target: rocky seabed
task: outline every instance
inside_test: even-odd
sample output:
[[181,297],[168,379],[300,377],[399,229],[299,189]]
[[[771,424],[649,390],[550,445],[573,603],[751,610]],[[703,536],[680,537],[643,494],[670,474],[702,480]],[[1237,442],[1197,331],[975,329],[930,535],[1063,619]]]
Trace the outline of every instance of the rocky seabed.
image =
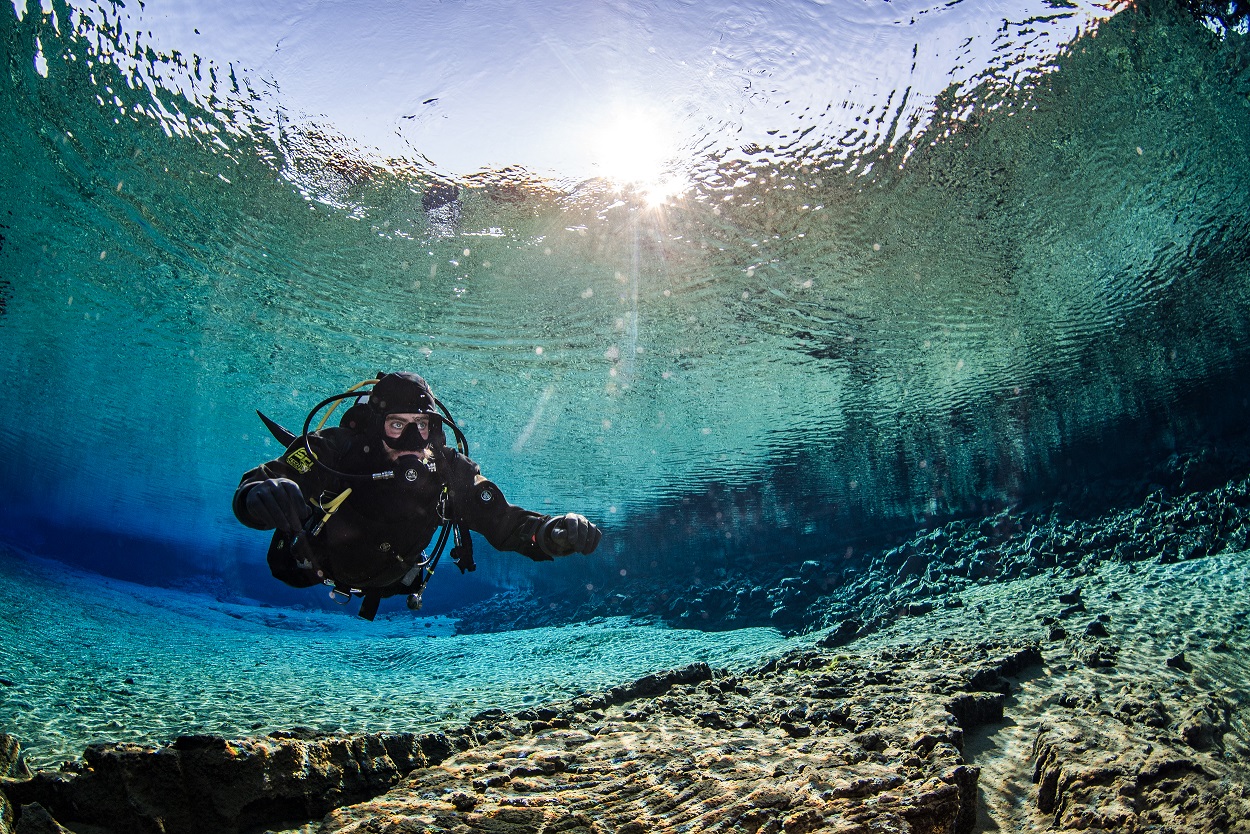
[[982,768],[968,759],[968,736],[1012,719],[1022,689],[1052,669],[1085,672],[1061,684],[1033,733],[1031,785],[1019,813],[1035,830],[1204,831],[1250,832],[1250,793],[1245,749],[1230,757],[1224,744],[1236,707],[1219,693],[1188,690],[1182,706],[1145,680],[1108,696],[1087,676],[1096,673],[1075,654],[1080,641],[999,643],[945,639],[859,651],[806,649],[737,675],[700,664],[649,676],[611,690],[511,713],[488,710],[461,727],[437,733],[322,736],[297,730],[247,740],[188,735],[158,749],[129,744],[99,744],[61,771],[24,774],[18,744],[3,737],[3,834],[272,832],[337,834],[445,832],[576,832],[614,834],[679,831],[812,832],[971,832],[977,826]]
[[1083,518],[1061,502],[1042,510],[1006,510],[986,518],[954,520],[895,547],[875,550],[850,558],[811,560],[780,569],[766,580],[727,568],[719,581],[694,583],[630,581],[591,596],[567,591],[543,596],[513,591],[459,611],[460,631],[493,631],[561,624],[603,616],[632,616],[659,619],[677,628],[722,629],[769,625],[791,635],[835,627],[846,640],[871,633],[902,617],[923,616],[938,608],[962,606],[961,594],[969,589],[1044,574],[1056,568],[1071,576],[1085,576],[1103,563],[1182,562],[1250,548],[1250,478],[1237,478],[1213,489],[1185,490],[1185,472],[1197,466],[1193,460],[1179,457],[1162,477],[1169,485],[1156,484],[1136,506]]

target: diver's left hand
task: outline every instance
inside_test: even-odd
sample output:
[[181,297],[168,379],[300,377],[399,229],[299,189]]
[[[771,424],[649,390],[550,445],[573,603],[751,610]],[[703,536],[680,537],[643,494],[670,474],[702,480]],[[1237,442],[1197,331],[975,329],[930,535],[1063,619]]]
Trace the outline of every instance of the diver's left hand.
[[602,537],[602,531],[582,515],[573,513],[549,518],[543,525],[543,535],[539,537],[543,550],[554,556],[565,555],[574,552],[589,554],[596,549]]

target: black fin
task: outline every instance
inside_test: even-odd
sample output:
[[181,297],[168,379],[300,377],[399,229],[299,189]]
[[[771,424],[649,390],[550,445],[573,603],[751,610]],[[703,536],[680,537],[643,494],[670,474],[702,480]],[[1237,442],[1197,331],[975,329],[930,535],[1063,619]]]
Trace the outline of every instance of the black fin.
[[289,446],[296,439],[296,435],[269,418],[258,410],[256,412],[267,428],[276,440],[285,448]]

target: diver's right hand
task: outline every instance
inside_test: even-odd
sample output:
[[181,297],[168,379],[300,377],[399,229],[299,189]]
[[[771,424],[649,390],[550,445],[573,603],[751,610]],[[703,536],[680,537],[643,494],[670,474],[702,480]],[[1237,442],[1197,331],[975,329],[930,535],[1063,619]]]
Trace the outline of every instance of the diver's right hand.
[[276,478],[258,482],[249,489],[246,495],[245,504],[248,513],[256,523],[266,529],[274,528],[285,533],[293,533],[302,529],[304,519],[311,515],[311,508],[306,501],[298,484],[287,478]]

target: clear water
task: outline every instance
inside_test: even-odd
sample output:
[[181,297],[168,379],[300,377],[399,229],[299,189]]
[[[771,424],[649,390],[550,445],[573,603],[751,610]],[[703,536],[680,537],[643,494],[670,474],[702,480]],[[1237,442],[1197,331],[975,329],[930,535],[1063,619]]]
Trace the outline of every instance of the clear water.
[[[446,602],[559,577],[606,586],[623,573],[749,557],[767,565],[805,553],[841,553],[861,536],[1041,496],[1073,480],[1144,465],[1244,422],[1250,275],[1250,49],[1245,36],[1157,3],[1144,10],[1090,2],[902,2],[430,4],[398,10],[390,3],[15,2],[1,10],[0,342],[9,394],[0,405],[0,540],[121,578],[212,587],[220,595],[285,601],[263,567],[264,536],[236,525],[228,503],[240,473],[277,452],[252,409],[297,427],[311,404],[385,368],[422,372],[468,431],[475,458],[513,501],[546,512],[580,510],[606,527],[605,544],[594,558],[537,566],[507,555],[480,558],[481,572],[439,585]],[[458,209],[426,212],[422,197],[435,184],[459,186]]]

